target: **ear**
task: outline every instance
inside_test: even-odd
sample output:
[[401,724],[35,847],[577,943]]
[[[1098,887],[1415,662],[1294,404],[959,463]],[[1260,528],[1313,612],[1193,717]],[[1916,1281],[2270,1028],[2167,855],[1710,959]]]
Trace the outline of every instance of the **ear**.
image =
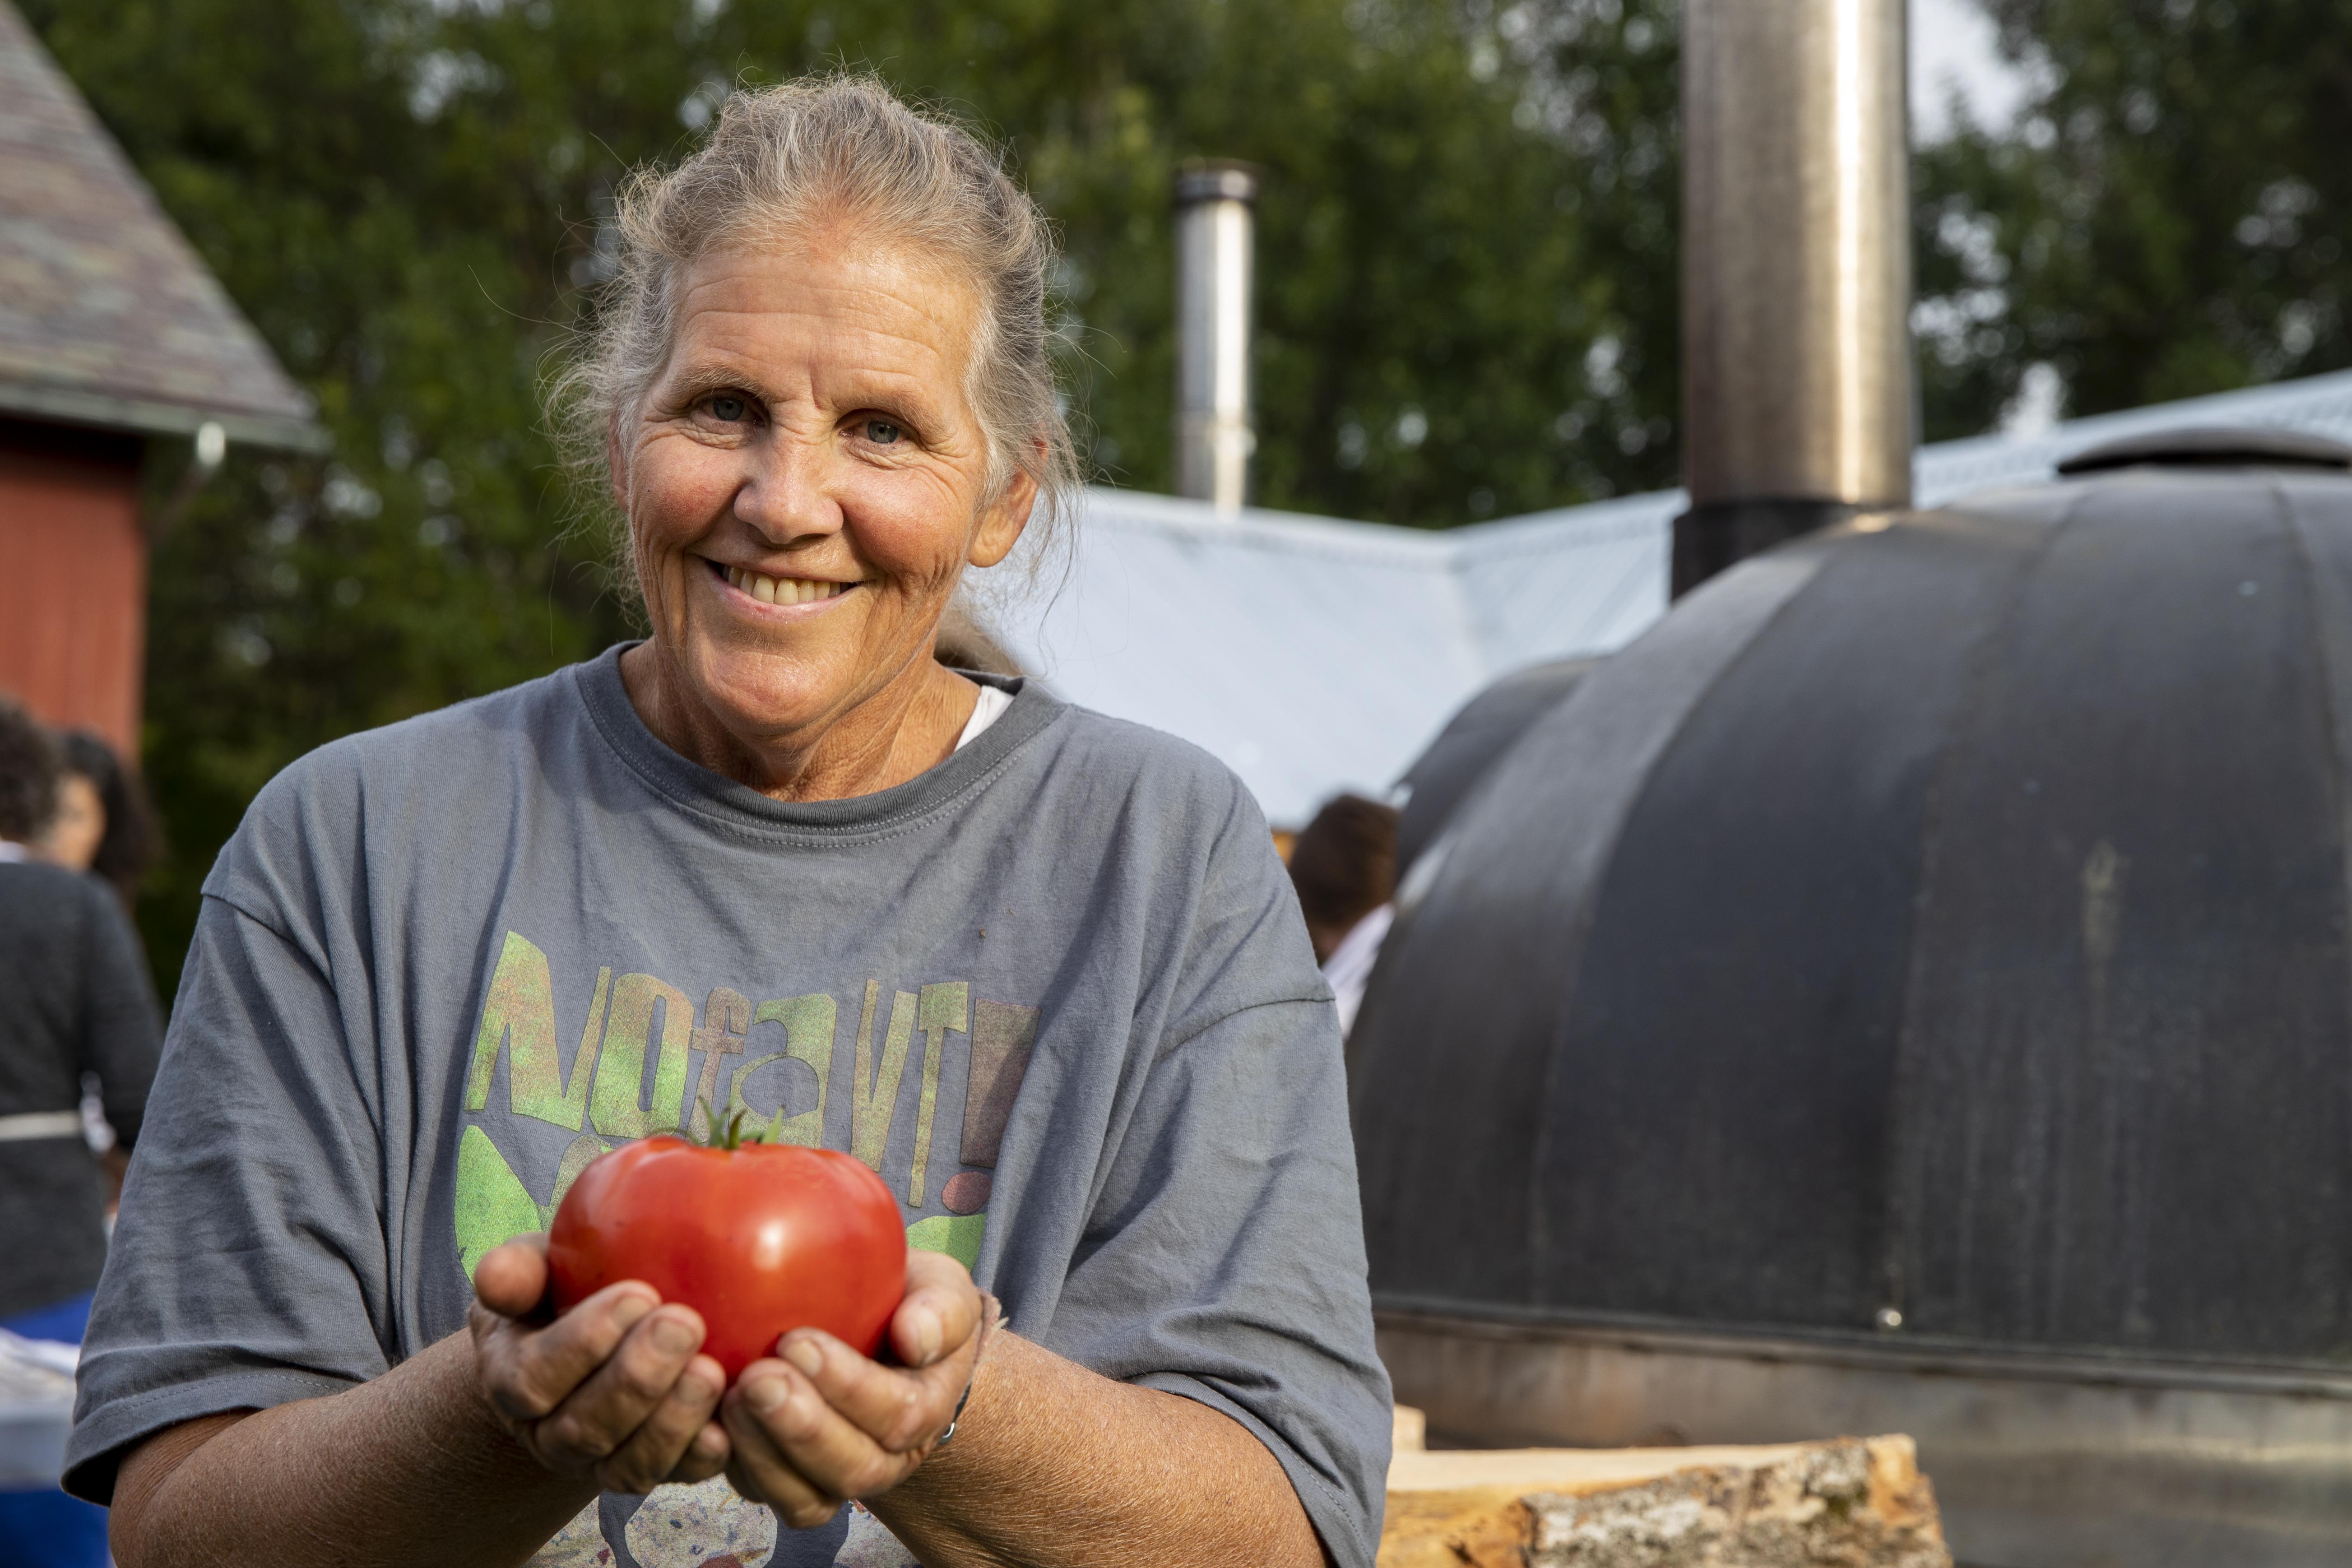
[[1034,477],[1026,471],[1016,471],[999,495],[983,512],[973,535],[967,559],[971,566],[986,569],[1001,563],[1013,550],[1032,514],[1039,493]]

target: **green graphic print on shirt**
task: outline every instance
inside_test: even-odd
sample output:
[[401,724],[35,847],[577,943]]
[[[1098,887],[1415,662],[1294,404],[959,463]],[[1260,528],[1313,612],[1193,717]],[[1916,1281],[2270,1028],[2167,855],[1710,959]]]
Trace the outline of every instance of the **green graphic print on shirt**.
[[[758,1000],[727,985],[709,990],[698,1015],[688,993],[655,975],[598,968],[590,994],[561,1007],[549,955],[519,932],[508,931],[486,987],[464,1094],[453,1215],[457,1262],[468,1279],[485,1252],[515,1236],[542,1229],[585,1164],[622,1142],[681,1127],[696,1137],[707,1131],[706,1105],[728,1117],[739,1110],[771,1141],[847,1150],[882,1176],[900,1200],[910,1247],[949,1253],[971,1268],[979,1254],[998,1150],[1037,1034],[1038,1009],[975,997],[967,980],[919,982],[911,991],[868,977],[853,989]],[[567,1071],[558,1044],[576,1037]]]

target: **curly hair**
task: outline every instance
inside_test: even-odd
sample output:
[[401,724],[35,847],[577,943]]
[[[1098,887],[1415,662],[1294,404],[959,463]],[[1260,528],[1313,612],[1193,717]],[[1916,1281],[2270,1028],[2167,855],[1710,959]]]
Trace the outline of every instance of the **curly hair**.
[[0,838],[23,843],[37,839],[48,826],[56,811],[62,761],[61,750],[55,736],[16,702],[0,695]]
[[871,75],[837,74],[732,93],[723,105],[707,144],[674,169],[640,168],[622,189],[611,224],[614,273],[572,360],[550,382],[549,410],[583,493],[606,521],[613,554],[629,560],[625,522],[611,506],[610,438],[617,425],[634,416],[666,363],[674,337],[680,285],[694,262],[732,244],[787,239],[844,220],[943,260],[973,286],[981,309],[964,389],[989,442],[991,497],[1022,472],[1038,484],[1039,560],[1058,535],[1079,485],[1079,462],[1054,369],[1046,300],[1059,250],[1048,220],[980,137],[940,114],[912,108]]
[[62,772],[88,779],[99,795],[105,816],[105,829],[89,870],[113,885],[127,904],[133,902],[162,840],[155,813],[137,774],[126,768],[110,745],[89,731],[75,731],[61,737]]

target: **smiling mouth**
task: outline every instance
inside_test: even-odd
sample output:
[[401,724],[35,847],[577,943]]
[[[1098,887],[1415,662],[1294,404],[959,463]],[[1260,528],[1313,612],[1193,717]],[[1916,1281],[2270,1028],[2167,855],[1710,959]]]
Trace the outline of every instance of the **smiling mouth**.
[[812,603],[837,597],[856,584],[824,580],[771,576],[713,562],[711,566],[731,585],[761,603],[786,605]]

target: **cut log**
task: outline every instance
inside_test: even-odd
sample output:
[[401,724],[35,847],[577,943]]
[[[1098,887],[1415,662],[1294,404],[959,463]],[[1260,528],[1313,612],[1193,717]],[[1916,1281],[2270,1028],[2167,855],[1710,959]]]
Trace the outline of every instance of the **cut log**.
[[1400,1447],[1391,1462],[1379,1568],[1951,1568],[1931,1489],[1906,1436],[1770,1447],[1619,1450],[1418,1450]]
[[1426,1420],[1424,1413],[1418,1408],[1398,1405],[1392,1406],[1392,1453],[1423,1450],[1425,1447]]

